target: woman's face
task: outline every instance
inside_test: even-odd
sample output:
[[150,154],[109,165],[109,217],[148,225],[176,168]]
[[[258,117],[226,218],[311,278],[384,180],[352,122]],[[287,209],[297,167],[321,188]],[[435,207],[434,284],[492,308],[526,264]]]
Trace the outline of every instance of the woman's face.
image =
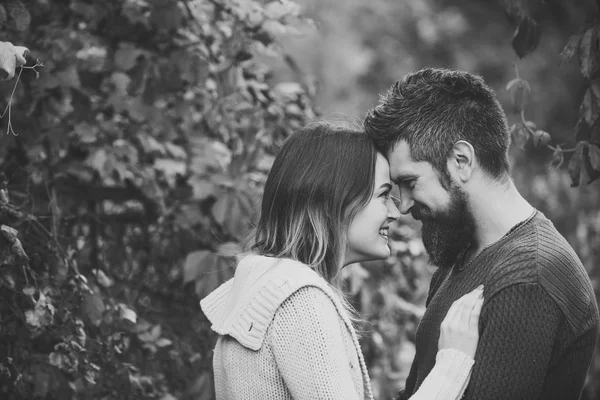
[[350,224],[347,236],[347,248],[343,265],[359,262],[387,258],[390,254],[388,243],[389,224],[400,217],[400,213],[391,199],[391,193],[392,186],[389,174],[389,165],[384,156],[378,153],[376,161],[374,191],[370,200],[365,207],[358,212]]

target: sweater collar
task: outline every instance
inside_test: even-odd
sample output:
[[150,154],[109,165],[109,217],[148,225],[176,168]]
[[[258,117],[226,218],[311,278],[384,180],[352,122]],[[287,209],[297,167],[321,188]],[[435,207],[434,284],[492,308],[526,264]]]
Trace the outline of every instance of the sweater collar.
[[221,335],[230,335],[244,346],[255,351],[261,348],[268,328],[279,306],[293,293],[304,286],[316,286],[325,291],[332,299],[344,321],[350,326],[350,321],[342,310],[343,308],[326,281],[307,265],[290,259],[275,258],[257,255],[247,255],[239,262],[233,278],[223,284],[200,302],[201,308],[212,324],[212,330]]

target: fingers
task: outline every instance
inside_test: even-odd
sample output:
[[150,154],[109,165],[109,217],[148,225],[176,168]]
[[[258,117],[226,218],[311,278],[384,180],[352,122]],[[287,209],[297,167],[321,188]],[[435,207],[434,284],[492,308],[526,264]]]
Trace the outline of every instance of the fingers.
[[[464,303],[462,316],[461,321],[466,326],[471,328],[473,319],[474,313],[479,313],[480,308],[478,307],[479,299],[482,298],[483,286],[478,287],[478,288],[464,296]],[[478,315],[475,322],[478,323]],[[474,326],[477,327],[477,325]]]
[[473,330],[477,333],[479,323],[479,319],[481,312],[482,307],[484,300],[483,293],[483,289],[478,293],[473,302],[469,317],[468,325],[472,331]]
[[[451,318],[462,326],[471,329],[477,329],[480,314],[483,301],[483,284],[481,286],[463,296],[453,303],[450,309],[454,308],[454,313]],[[450,316],[450,311],[447,315]]]
[[452,325],[477,329],[483,301],[483,284],[481,286],[470,292],[453,302],[446,315],[443,322],[448,328]]

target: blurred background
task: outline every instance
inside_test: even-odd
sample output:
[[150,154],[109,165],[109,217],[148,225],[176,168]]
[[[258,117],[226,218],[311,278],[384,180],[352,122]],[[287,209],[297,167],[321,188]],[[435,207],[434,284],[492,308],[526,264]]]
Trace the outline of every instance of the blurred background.
[[[0,4],[0,40],[29,48],[24,67],[15,67],[14,49],[0,42],[0,130],[0,264],[0,397],[8,399],[213,399],[212,350],[216,338],[199,307],[199,300],[234,274],[234,254],[240,250],[254,219],[262,187],[279,143],[297,128],[316,119],[338,120],[357,124],[395,80],[422,67],[446,67],[478,73],[495,90],[508,115],[513,141],[511,154],[514,182],[527,199],[550,218],[580,256],[600,297],[600,128],[597,123],[600,113],[598,5],[594,1],[472,0],[280,0],[6,0]],[[392,257],[386,261],[351,265],[343,271],[349,297],[364,318],[361,343],[377,399],[389,399],[403,386],[414,354],[414,333],[422,313],[433,268],[426,263],[417,222],[405,216],[391,232]],[[582,399],[600,400],[600,352],[596,350]]]

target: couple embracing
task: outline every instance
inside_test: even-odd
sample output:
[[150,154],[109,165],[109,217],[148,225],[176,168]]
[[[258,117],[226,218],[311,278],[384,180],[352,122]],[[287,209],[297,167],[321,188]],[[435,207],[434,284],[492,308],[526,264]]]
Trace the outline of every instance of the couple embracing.
[[[431,263],[437,267],[431,282],[426,311],[416,332],[416,353],[404,390],[397,394],[398,400],[580,399],[598,335],[599,315],[592,284],[575,252],[549,220],[522,197],[511,180],[508,156],[510,137],[504,112],[493,92],[480,77],[461,71],[424,69],[397,81],[364,120],[364,131],[356,131],[321,122],[298,130],[287,139],[277,155],[265,185],[258,222],[248,253],[241,255],[234,277],[201,301],[201,307],[219,335],[213,361],[217,400],[258,399],[315,399],[348,400],[374,398],[354,326],[357,317],[337,285],[338,272],[348,264],[389,257],[388,225],[407,213],[422,222],[422,239]],[[398,205],[390,193],[394,184],[400,189]]]

